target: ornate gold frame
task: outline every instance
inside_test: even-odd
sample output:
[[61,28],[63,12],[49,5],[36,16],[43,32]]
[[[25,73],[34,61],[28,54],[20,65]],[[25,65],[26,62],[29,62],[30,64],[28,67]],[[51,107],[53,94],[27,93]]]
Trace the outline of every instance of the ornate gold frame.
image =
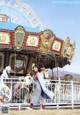
[[[16,28],[14,32],[14,44],[17,50],[21,49],[22,47],[23,41],[25,36],[25,32],[23,27],[20,26]],[[16,34],[18,33],[23,34],[22,39],[22,43],[20,43],[20,45],[15,42],[17,41]]]

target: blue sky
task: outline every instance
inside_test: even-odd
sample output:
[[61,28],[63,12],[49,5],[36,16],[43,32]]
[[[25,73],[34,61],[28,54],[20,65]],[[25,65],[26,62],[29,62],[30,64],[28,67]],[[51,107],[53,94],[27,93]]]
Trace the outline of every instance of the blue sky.
[[[75,1],[71,3],[72,2],[68,3],[67,2],[65,3],[54,3],[54,0],[22,0],[26,3],[31,7],[39,18],[45,30],[46,29],[51,29],[56,35],[57,36],[61,38],[61,39],[65,39],[67,36],[70,37],[71,42],[72,44],[75,40],[76,42],[76,47],[75,54],[72,61],[71,65],[67,66],[64,67],[64,70],[66,70],[77,73],[80,73],[80,3],[76,3]],[[78,0],[77,0],[78,2],[80,1]],[[68,0],[63,0],[66,1]],[[74,0],[69,0],[72,1]]]

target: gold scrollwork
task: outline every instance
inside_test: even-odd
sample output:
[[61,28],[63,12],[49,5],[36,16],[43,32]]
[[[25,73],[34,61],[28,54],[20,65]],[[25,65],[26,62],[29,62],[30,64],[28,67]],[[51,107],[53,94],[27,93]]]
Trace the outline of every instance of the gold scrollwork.
[[54,39],[54,37],[53,33],[49,30],[46,30],[42,33],[41,38],[41,46],[40,50],[43,52],[50,52],[50,48],[52,43]]

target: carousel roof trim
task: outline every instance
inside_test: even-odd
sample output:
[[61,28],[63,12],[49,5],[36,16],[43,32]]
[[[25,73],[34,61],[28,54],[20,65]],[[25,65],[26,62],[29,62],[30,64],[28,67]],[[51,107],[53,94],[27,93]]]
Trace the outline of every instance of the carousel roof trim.
[[[50,29],[47,29],[43,31],[39,32],[33,32],[31,29],[29,33],[29,29],[26,30],[26,28],[22,26],[17,26],[17,24],[14,24],[14,26],[11,26],[12,22],[7,22],[5,23],[1,22],[0,24],[2,24],[0,31],[0,49],[1,51],[8,50],[15,51],[24,52],[22,51],[32,54],[34,53],[35,55],[38,54],[38,58],[41,59],[45,58],[45,60],[49,59],[50,60],[54,60],[55,56],[58,56],[61,60],[60,64],[62,61],[62,60],[66,62],[66,64],[65,65],[69,63],[67,62],[71,63],[73,55],[74,55],[75,47],[75,43],[71,44],[70,41],[69,37],[68,37],[64,40],[61,39],[56,36],[55,35]],[[15,29],[11,31],[10,27],[14,28]],[[65,60],[66,58],[66,61]]]
[[[19,25],[15,23],[13,23],[10,21],[6,22],[0,22],[0,29],[3,29],[15,31],[13,30],[19,26]],[[37,28],[28,27],[24,27],[25,31],[30,32],[39,32],[41,31]]]

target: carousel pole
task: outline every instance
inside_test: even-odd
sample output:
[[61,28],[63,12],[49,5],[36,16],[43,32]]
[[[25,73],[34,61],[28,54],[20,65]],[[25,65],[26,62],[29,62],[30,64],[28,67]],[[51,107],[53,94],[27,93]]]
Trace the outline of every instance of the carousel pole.
[[28,68],[31,56],[31,55],[28,54],[27,57],[28,55],[28,62],[27,60],[26,71],[27,69],[26,74],[28,74]]
[[60,83],[60,77],[59,68],[59,64],[58,63],[59,57],[57,55],[57,79]]
[[57,74],[59,82],[60,82],[60,78],[61,74],[60,76],[59,66],[59,62],[58,64],[59,60],[59,57],[57,57]]
[[52,77],[54,81],[54,76],[53,67],[52,69]]
[[60,103],[60,88],[61,84],[60,79],[59,69],[58,66],[59,68],[58,59],[59,59],[57,55],[56,59],[57,58],[56,62],[57,72],[57,82],[58,80],[57,88],[57,103]]
[[53,60],[52,62],[52,78],[54,81],[54,76],[53,65]]
[[58,59],[57,62],[57,80],[59,80],[58,68]]
[[55,56],[55,67],[57,68],[56,73],[56,77],[57,81],[59,79],[58,76],[59,78],[58,71],[58,58],[59,57]]

